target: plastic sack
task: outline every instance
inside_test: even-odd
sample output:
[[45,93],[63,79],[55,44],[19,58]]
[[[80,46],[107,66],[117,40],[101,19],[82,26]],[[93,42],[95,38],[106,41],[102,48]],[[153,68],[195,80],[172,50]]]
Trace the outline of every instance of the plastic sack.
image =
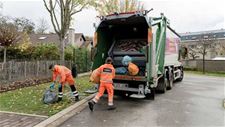
[[123,74],[123,75],[127,74],[127,69],[124,67],[119,67],[115,69],[117,75],[118,74]]
[[122,60],[122,64],[125,66],[128,66],[129,63],[132,62],[132,58],[131,57],[126,55],[127,56],[124,56]]
[[128,64],[128,69],[129,75],[132,75],[133,76],[138,74],[139,70],[138,66],[131,62]]
[[96,84],[99,84],[100,82],[100,73],[96,68],[92,73],[90,77],[90,81]]
[[51,104],[56,102],[58,98],[57,99],[57,94],[53,91],[49,89],[47,89],[44,94],[43,97],[43,103],[47,104]]

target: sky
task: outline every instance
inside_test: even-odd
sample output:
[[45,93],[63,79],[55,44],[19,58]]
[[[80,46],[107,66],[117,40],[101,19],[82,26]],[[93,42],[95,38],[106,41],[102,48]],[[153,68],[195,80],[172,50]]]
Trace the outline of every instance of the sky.
[[[138,0],[142,2],[147,10],[153,8],[154,10],[148,15],[156,17],[161,15],[159,14],[163,12],[165,16],[170,20],[170,24],[173,29],[175,29],[178,33],[193,32],[210,30],[221,29],[225,29],[225,0]],[[25,17],[31,20],[37,24],[40,18],[44,18],[48,23],[51,31],[53,31],[49,15],[45,8],[42,0],[0,0],[3,4],[3,7],[0,11],[1,15],[7,15],[13,17]],[[92,8],[84,10],[73,17],[73,21],[72,28],[74,28],[76,32],[83,33],[88,36],[93,36],[94,30],[93,23],[98,22],[98,18],[95,17],[99,14]]]

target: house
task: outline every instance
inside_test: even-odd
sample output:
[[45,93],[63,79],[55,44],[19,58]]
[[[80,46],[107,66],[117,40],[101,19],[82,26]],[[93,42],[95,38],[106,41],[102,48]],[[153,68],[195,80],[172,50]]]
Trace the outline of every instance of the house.
[[33,45],[45,44],[48,43],[48,44],[51,43],[56,44],[60,44],[60,42],[57,34],[31,34],[29,35],[30,41]]
[[83,48],[85,48],[89,50],[90,52],[93,44],[93,38],[91,37],[86,36],[85,39],[86,37],[86,43],[84,43],[80,46]]
[[197,32],[193,32],[181,33],[181,46],[183,46],[187,48],[189,53],[188,56],[189,59],[194,59],[194,54],[196,59],[202,59],[202,55],[199,53],[197,52],[199,51],[198,47],[202,45],[201,43],[205,40],[209,40],[204,42],[209,43],[211,44],[206,44],[207,55],[206,53],[205,58],[206,59],[210,60],[217,57],[225,57],[225,29],[218,29],[220,30],[203,31]]
[[[31,34],[29,35],[30,41],[31,43],[35,45],[42,44],[51,43],[59,45],[60,43],[58,35],[55,33],[52,33],[48,34]],[[84,33],[75,33],[75,30],[70,28],[68,33],[65,39],[65,46],[70,45],[77,47],[81,47],[82,45],[86,45],[86,39],[83,34]]]

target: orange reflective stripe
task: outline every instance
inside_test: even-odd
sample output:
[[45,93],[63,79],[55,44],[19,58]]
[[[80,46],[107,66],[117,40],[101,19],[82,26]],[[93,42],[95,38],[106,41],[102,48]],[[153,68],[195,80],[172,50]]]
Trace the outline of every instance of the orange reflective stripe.
[[112,73],[110,72],[100,72],[103,74],[108,74],[112,75]]
[[113,81],[111,80],[105,79],[101,79],[100,82],[109,83],[113,83]]

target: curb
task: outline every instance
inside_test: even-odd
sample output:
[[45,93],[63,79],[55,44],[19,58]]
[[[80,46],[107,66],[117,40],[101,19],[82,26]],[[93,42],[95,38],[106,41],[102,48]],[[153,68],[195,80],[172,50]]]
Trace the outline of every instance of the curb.
[[67,108],[52,116],[36,125],[33,127],[55,127],[60,125],[67,120],[76,114],[77,114],[84,109],[87,105],[87,101],[91,100],[93,98],[95,94],[92,94],[78,102],[71,106]]

